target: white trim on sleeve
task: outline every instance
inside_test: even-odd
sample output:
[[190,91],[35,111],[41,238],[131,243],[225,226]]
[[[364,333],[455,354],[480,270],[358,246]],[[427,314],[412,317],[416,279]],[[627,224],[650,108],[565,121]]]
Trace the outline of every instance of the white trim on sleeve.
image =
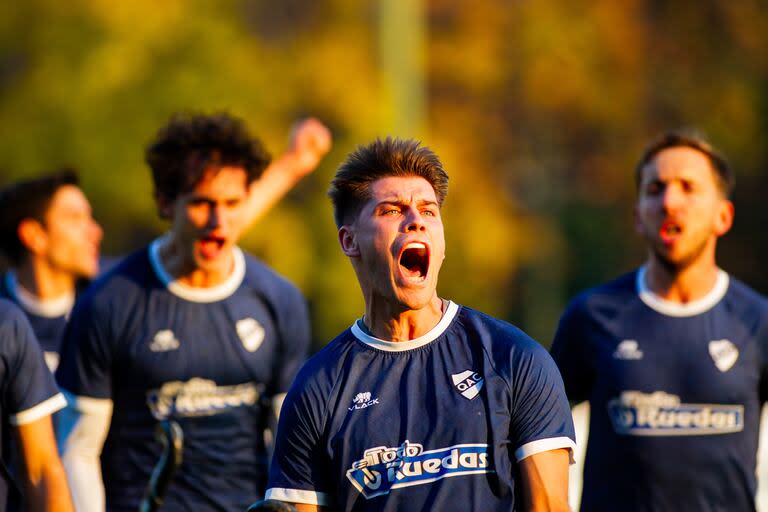
[[570,453],[570,463],[573,464],[574,462],[573,456],[576,445],[574,441],[568,437],[561,437],[549,438],[536,440],[525,444],[516,449],[515,453],[516,461],[518,462],[532,455],[544,452],[563,448],[567,448]]
[[309,504],[321,506],[326,506],[330,505],[329,494],[315,491],[273,487],[267,490],[265,495],[265,499],[269,499],[292,503],[296,503]]
[[57,393],[51,397],[26,410],[19,412],[9,417],[9,423],[16,426],[30,423],[49,415],[65,407],[67,404],[65,397],[61,393]]

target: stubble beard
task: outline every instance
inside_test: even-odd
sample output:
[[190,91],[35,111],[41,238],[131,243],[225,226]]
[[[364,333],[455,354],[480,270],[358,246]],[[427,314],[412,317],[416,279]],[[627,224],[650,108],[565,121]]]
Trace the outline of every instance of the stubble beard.
[[704,239],[691,250],[680,258],[676,260],[672,259],[653,243],[652,248],[657,260],[666,271],[672,275],[678,275],[698,260],[704,252],[706,248],[708,240]]

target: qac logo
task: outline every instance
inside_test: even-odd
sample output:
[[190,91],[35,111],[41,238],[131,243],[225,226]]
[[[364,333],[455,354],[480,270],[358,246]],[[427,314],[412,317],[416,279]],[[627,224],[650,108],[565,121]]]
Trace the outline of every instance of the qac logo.
[[479,393],[483,386],[484,380],[482,376],[471,370],[467,370],[457,374],[452,374],[452,380],[454,385],[468,401],[474,399]]

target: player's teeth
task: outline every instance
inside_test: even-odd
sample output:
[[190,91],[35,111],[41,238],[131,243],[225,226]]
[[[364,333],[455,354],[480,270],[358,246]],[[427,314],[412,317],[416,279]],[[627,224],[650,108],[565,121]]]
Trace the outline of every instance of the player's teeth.
[[424,243],[418,242],[413,242],[406,245],[405,249],[425,249],[426,247]]

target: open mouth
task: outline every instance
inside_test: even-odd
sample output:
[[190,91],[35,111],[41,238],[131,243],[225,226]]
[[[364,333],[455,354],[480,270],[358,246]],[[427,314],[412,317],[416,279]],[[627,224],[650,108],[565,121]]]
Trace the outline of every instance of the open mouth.
[[665,221],[662,225],[659,232],[661,238],[664,243],[667,244],[674,242],[682,233],[682,226],[677,223],[673,221]]
[[405,246],[400,255],[399,264],[402,272],[406,277],[419,280],[426,279],[429,267],[429,252],[427,247],[424,243],[418,242],[411,242]]
[[225,243],[225,238],[212,235],[208,235],[199,240],[200,252],[204,258],[208,259],[216,257],[222,249]]

